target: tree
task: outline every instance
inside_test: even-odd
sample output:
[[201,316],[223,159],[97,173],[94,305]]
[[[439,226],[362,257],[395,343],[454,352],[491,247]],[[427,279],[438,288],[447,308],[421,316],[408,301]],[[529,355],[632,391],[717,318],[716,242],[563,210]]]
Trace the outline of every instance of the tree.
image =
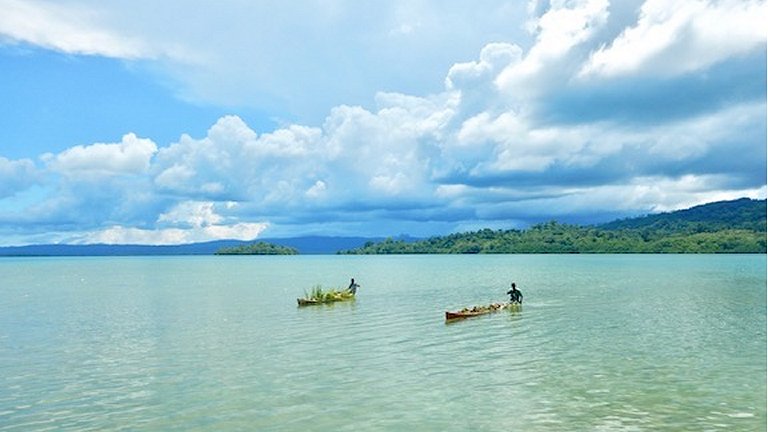
[[265,242],[259,242],[240,246],[219,249],[215,254],[218,255],[295,255],[299,253],[297,249]]

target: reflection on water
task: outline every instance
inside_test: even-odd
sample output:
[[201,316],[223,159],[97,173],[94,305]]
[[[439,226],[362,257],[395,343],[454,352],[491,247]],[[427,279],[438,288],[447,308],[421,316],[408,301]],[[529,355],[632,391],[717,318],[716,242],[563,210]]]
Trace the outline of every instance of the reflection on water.
[[[350,257],[312,256],[308,257],[205,257],[14,259],[0,260],[0,430],[405,430],[515,430],[538,431],[607,430],[761,430],[766,424],[766,269],[764,256],[451,256]],[[527,299],[521,310],[505,310],[445,325],[444,311],[502,301],[511,279],[516,281]],[[295,300],[314,285],[339,286],[353,276],[361,284],[356,301],[298,308]]]

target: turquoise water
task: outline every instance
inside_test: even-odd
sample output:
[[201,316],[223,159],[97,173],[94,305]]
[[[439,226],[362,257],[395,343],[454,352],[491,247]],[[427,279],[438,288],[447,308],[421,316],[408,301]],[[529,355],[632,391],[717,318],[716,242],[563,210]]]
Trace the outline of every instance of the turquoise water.
[[[495,256],[370,256],[51,258],[0,258],[0,431],[77,430],[177,430],[332,431],[383,430],[440,431],[465,430],[510,431],[758,431],[766,428],[766,255],[663,255],[503,255]],[[444,311],[502,300],[513,279],[526,296],[522,311],[498,313],[450,324],[444,323]],[[314,285],[345,286],[351,276],[361,284],[356,302],[297,309],[295,300]]]

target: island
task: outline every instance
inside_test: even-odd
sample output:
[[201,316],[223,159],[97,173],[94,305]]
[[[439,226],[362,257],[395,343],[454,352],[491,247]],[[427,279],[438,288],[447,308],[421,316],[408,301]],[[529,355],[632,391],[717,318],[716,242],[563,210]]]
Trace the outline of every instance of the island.
[[265,242],[259,242],[238,246],[221,248],[214,253],[217,255],[296,255],[299,253],[297,249],[291,247],[283,246]]
[[493,230],[489,229],[438,236],[416,241],[397,240],[390,238],[377,242],[368,242],[361,247],[338,252],[342,254],[508,254],[533,253],[766,253],[766,200],[755,200],[744,198],[739,200],[716,202],[677,211],[621,220],[594,226],[583,226],[560,223],[555,221],[536,224],[526,229]]

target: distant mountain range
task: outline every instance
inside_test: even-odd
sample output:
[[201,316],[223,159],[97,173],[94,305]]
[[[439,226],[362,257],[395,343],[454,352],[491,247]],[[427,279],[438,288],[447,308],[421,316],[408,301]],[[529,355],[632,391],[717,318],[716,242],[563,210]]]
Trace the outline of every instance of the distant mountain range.
[[702,227],[706,227],[708,231],[727,229],[741,229],[766,232],[766,223],[767,211],[766,200],[754,200],[747,198],[742,198],[735,200],[714,202],[677,211],[647,215],[642,217],[623,219],[599,225],[599,228],[611,230],[626,229],[679,230],[685,226],[697,225]]
[[[576,233],[583,237],[596,235],[591,231],[614,231],[633,236],[624,239],[624,244],[632,246],[629,251],[640,246],[632,240],[640,238],[647,243],[651,240],[658,242],[672,239],[678,243],[684,238],[697,240],[701,246],[706,240],[712,247],[712,233],[726,233],[732,237],[728,241],[733,242],[733,234],[754,233],[760,238],[751,240],[762,244],[759,248],[765,249],[766,217],[766,200],[743,199],[716,202],[693,207],[688,209],[619,220],[597,226],[580,228],[591,232]],[[492,232],[488,229],[473,233],[462,233],[422,240],[408,237],[391,238],[327,236],[309,236],[289,238],[264,238],[257,241],[293,248],[304,254],[334,254],[341,251],[356,253],[410,253],[418,246],[430,242],[434,245],[444,242],[455,244],[466,242],[467,252],[458,249],[458,253],[471,253],[479,247],[482,254],[489,243],[489,236],[493,237],[498,244],[499,236],[520,233],[514,230]],[[230,248],[250,244],[255,241],[221,240],[209,242],[178,245],[157,246],[149,245],[110,245],[106,244],[72,245],[59,244],[0,247],[0,256],[119,256],[142,255],[211,255],[223,248]],[[540,233],[549,225],[540,225],[523,232],[533,236],[535,229]],[[562,226],[555,229],[553,235],[563,238]],[[534,251],[542,245],[532,244],[532,250],[520,250],[527,252]],[[388,247],[395,247],[392,252],[381,249],[382,244]],[[552,244],[545,237],[542,244]]]
[[[0,247],[0,256],[122,256],[145,255],[212,255],[221,249],[241,246],[253,243],[253,241],[225,240],[177,245],[122,245],[100,244],[76,245],[61,244],[33,245],[6,247]],[[334,254],[338,251],[355,248],[362,246],[367,242],[383,240],[380,238],[328,236],[303,236],[305,237],[262,239],[257,240],[269,243],[297,249],[302,254]]]

